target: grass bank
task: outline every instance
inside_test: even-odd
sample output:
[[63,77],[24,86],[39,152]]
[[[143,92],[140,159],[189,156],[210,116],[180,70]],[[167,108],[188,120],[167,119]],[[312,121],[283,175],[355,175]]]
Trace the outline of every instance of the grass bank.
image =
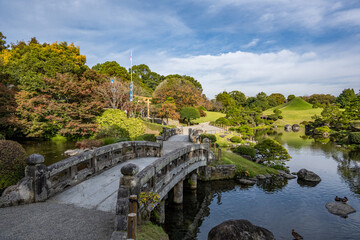
[[137,239],[140,240],[169,240],[169,238],[168,236],[161,226],[158,226],[152,223],[152,222],[148,222],[141,225],[138,225],[137,232]]
[[298,97],[287,103],[283,104],[267,110],[262,113],[265,115],[269,115],[273,114],[273,110],[277,109],[281,111],[282,111],[282,113],[283,119],[280,119],[275,122],[276,125],[284,125],[288,124],[292,125],[295,124],[299,124],[304,121],[310,121],[312,120],[312,116],[316,115],[320,115],[323,109],[321,108],[312,108],[312,104],[308,103],[304,100]]
[[220,165],[229,164],[236,165],[238,171],[248,171],[250,175],[248,176],[250,177],[254,177],[258,175],[265,175],[269,173],[269,174],[274,175],[278,173],[278,171],[277,170],[248,160],[234,153],[227,151],[224,149],[222,149],[221,156],[221,162],[217,161],[216,160],[215,165]]
[[196,123],[201,123],[215,121],[219,118],[221,117],[225,117],[226,115],[226,114],[218,112],[215,112],[205,111],[206,115],[207,113],[206,117],[202,117],[194,120],[191,122]]

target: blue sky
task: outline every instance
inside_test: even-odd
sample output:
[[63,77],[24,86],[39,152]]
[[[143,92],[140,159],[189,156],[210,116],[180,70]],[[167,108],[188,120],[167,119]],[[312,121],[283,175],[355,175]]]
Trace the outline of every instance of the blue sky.
[[223,90],[229,91],[238,90],[243,92],[248,96],[253,96],[262,90],[268,94],[279,92],[284,94],[309,95],[316,93],[328,93],[338,96],[344,88],[353,88],[357,93],[360,88],[360,0],[314,0],[310,1],[298,0],[198,0],[194,1],[184,0],[137,1],[105,0],[0,0],[0,31],[6,36],[9,43],[21,40],[27,41],[34,36],[41,42],[67,41],[80,47],[81,53],[87,56],[87,64],[90,66],[107,61],[116,61],[124,67],[130,67],[129,54],[133,50],[133,64],[147,64],[151,70],[164,75],[177,73],[193,76],[203,85],[204,92],[210,99]]

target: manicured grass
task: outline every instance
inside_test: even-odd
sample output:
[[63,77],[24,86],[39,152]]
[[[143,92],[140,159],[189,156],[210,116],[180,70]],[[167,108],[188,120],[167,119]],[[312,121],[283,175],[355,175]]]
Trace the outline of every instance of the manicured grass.
[[146,223],[139,225],[138,224],[137,233],[137,239],[140,240],[168,240],[169,238],[165,231],[164,231],[162,227],[156,225],[150,222],[146,222]]
[[274,175],[278,173],[277,170],[269,167],[264,166],[248,160],[234,153],[227,151],[224,149],[222,149],[221,156],[221,162],[216,161],[215,164],[218,165],[231,164],[236,166],[238,170],[242,170],[249,171],[250,175],[249,177],[254,177],[258,175],[265,175],[269,173],[270,174]]
[[218,112],[215,112],[205,111],[206,115],[207,113],[206,117],[202,117],[194,120],[192,122],[196,123],[200,123],[216,121],[217,119],[221,117],[225,117],[226,115],[226,114]]
[[312,105],[300,98],[296,98],[291,101],[287,103],[278,106],[264,111],[264,115],[269,115],[273,114],[273,110],[278,109],[283,112],[282,113],[283,119],[280,119],[275,122],[276,125],[284,125],[288,124],[292,125],[295,124],[299,124],[304,121],[310,121],[312,120],[312,116],[316,115],[320,115],[323,109],[321,108],[312,108]]
[[144,125],[145,125],[146,129],[148,129],[152,131],[158,132],[162,131],[163,127],[169,128],[173,128],[177,126],[171,125],[163,125],[155,123],[147,122],[148,121],[143,121]]

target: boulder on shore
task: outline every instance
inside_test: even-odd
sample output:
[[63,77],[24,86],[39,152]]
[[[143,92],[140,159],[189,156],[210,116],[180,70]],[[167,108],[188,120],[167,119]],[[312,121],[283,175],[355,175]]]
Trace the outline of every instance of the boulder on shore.
[[356,211],[353,207],[348,204],[340,202],[333,201],[335,202],[330,202],[326,204],[326,207],[330,213],[341,216],[345,217],[346,216],[349,214],[356,212]]
[[271,240],[275,239],[273,233],[266,229],[252,224],[252,223],[246,220],[228,220],[218,225],[211,229],[208,235],[208,240],[252,240]]
[[253,185],[257,182],[256,181],[248,179],[243,178],[239,178],[241,179],[238,179],[238,181],[240,184],[247,185]]
[[321,179],[318,175],[311,171],[305,169],[301,169],[301,170],[297,172],[298,179],[303,181],[312,182],[320,182],[321,180]]

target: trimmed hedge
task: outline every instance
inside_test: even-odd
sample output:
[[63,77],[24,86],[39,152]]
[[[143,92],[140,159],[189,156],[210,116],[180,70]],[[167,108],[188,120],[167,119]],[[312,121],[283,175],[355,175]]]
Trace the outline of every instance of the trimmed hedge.
[[200,137],[202,140],[206,138],[207,138],[213,143],[217,141],[216,135],[212,134],[201,134]]
[[8,187],[17,183],[20,179],[24,177],[25,173],[25,168],[26,164],[25,162],[26,154],[25,150],[22,145],[17,142],[9,140],[0,140],[0,194]]
[[252,157],[250,158],[255,158],[255,148],[250,146],[239,146],[232,150],[232,151],[241,155],[247,155]]
[[136,141],[147,141],[156,142],[156,138],[154,134],[144,134],[135,138]]
[[240,143],[242,140],[242,138],[238,136],[234,136],[230,138],[230,141],[234,143]]
[[353,132],[349,133],[349,140],[351,144],[360,144],[360,132]]

